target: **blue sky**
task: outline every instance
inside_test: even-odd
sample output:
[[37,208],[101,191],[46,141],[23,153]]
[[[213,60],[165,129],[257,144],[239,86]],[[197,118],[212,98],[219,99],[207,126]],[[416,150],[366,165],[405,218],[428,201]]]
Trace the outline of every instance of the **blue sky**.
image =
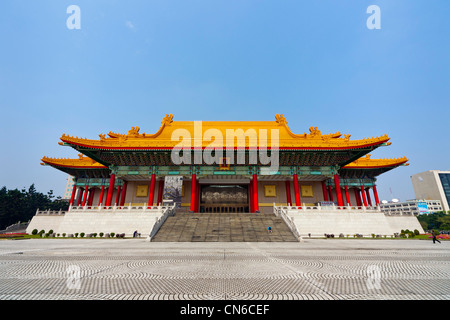
[[[310,126],[316,126],[324,133],[350,133],[353,139],[389,134],[393,145],[377,149],[371,157],[408,157],[411,166],[398,168],[381,176],[378,181],[380,198],[387,199],[394,197],[404,200],[414,198],[410,175],[431,169],[450,170],[449,132],[450,116],[450,4],[448,0],[363,0],[276,1],[272,0],[184,1],[91,1],[1,0],[0,5],[0,133],[2,137],[0,183],[10,188],[22,188],[34,183],[39,191],[46,192],[52,188],[57,195],[62,195],[66,180],[66,174],[40,165],[41,156],[76,157],[76,150],[57,145],[62,133],[97,139],[99,133],[124,132],[137,125],[144,132],[156,132],[165,113],[172,113],[175,120],[273,120],[276,113],[284,114],[292,131],[298,133],[307,132]],[[81,11],[81,30],[67,29],[67,6],[77,4]],[[381,30],[368,30],[366,8],[377,4],[381,11]]]

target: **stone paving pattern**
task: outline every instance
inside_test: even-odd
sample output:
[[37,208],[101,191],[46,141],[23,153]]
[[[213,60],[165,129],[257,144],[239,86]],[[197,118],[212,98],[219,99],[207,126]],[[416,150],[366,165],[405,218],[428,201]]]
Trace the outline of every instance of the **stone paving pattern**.
[[[431,240],[419,240],[306,239],[302,242],[148,242],[143,239],[32,239],[28,240],[0,240],[0,300],[25,299],[29,300],[44,299],[139,299],[162,300],[219,300],[237,299],[241,300],[342,299],[354,300],[399,299],[450,299],[450,242],[433,244]],[[66,271],[72,266],[80,267],[79,289],[70,288],[67,281],[71,274]],[[374,266],[380,271],[379,288],[371,288],[368,283],[372,276],[367,271]]]

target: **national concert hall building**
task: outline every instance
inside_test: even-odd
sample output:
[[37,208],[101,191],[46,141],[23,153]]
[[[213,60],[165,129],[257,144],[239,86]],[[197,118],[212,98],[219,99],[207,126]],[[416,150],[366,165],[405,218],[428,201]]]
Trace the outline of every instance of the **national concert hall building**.
[[[137,126],[125,133],[100,134],[97,140],[62,135],[58,144],[76,149],[78,157],[71,159],[43,157],[41,164],[55,168],[72,176],[74,182],[68,212],[52,213],[38,211],[29,226],[57,230],[62,233],[97,232],[99,224],[105,232],[123,232],[127,234],[138,228],[147,236],[155,234],[163,223],[167,214],[218,213],[276,214],[281,216],[299,237],[309,234],[338,233],[378,233],[388,235],[408,228],[421,229],[416,217],[389,216],[382,213],[376,184],[378,176],[397,167],[408,165],[408,158],[376,159],[370,157],[374,150],[391,144],[386,134],[376,137],[352,140],[349,134],[323,133],[316,127],[310,127],[307,133],[297,134],[290,131],[285,116],[276,114],[275,121],[174,121],[171,114],[164,117],[160,128],[154,133],[144,133]],[[124,230],[107,230],[107,227]]]

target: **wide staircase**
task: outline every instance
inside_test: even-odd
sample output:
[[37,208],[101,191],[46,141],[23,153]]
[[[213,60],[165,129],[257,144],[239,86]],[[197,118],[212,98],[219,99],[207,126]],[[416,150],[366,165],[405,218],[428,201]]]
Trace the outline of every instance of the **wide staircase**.
[[[177,213],[173,216],[168,217],[152,241],[157,242],[259,242],[280,242],[285,241],[296,242],[297,240],[290,230],[281,218],[273,214],[251,213]],[[267,231],[270,226],[272,231]]]

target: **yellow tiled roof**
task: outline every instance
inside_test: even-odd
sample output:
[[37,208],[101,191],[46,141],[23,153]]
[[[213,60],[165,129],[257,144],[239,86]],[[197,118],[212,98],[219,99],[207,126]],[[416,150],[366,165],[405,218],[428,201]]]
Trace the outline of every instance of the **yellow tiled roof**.
[[[309,133],[295,134],[288,128],[286,118],[282,115],[276,115],[274,121],[173,121],[173,114],[164,116],[161,126],[157,132],[153,134],[140,133],[140,127],[132,127],[127,134],[121,134],[109,132],[108,137],[104,134],[100,134],[98,140],[74,137],[63,134],[61,138],[63,143],[90,148],[103,149],[170,149],[177,146],[181,147],[181,141],[194,148],[217,147],[249,148],[256,147],[277,147],[281,149],[322,150],[356,149],[386,143],[390,138],[385,134],[378,137],[366,138],[358,140],[350,140],[350,134],[345,134],[343,138],[341,133],[322,134],[318,127],[309,127]],[[275,143],[275,134],[278,134],[278,147]]]

